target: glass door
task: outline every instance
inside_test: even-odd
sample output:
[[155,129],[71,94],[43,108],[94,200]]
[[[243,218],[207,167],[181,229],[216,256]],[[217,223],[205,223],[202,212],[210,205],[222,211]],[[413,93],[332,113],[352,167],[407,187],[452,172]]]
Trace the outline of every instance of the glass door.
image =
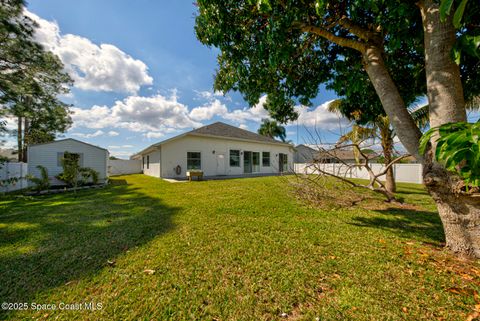
[[252,152],[250,151],[244,151],[243,159],[244,161],[244,173],[252,173]]
[[258,152],[252,152],[252,164],[253,164],[252,168],[252,172],[260,172],[260,153]]

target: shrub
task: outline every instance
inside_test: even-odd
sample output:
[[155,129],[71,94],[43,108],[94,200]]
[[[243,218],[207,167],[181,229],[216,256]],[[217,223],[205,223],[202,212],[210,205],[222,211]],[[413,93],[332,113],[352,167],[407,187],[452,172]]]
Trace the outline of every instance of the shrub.
[[38,165],[36,168],[40,170],[41,176],[40,178],[35,177],[31,175],[27,175],[26,178],[31,182],[35,184],[35,188],[34,189],[38,191],[44,190],[48,190],[50,186],[50,183],[48,175],[48,170],[44,166]]

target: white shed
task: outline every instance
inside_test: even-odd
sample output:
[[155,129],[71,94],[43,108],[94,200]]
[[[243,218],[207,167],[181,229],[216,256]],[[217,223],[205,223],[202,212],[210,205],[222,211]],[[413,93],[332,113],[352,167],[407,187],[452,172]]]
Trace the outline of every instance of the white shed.
[[80,166],[90,168],[98,172],[99,183],[105,182],[108,177],[107,165],[109,156],[109,152],[106,149],[93,145],[74,139],[68,138],[51,142],[33,145],[28,147],[28,173],[33,176],[40,177],[40,172],[37,167],[39,165],[43,166],[48,170],[48,174],[53,184],[59,183],[54,177],[59,174],[63,171],[61,163],[64,153],[66,152],[79,154],[80,158]]

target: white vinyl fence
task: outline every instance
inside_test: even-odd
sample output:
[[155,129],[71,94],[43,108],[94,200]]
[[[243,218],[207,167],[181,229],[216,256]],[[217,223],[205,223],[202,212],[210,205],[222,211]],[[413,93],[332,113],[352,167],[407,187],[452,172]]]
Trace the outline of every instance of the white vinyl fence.
[[[338,163],[320,164],[313,165],[306,163],[298,163],[294,164],[294,173],[301,174],[314,174],[319,172],[315,168],[317,165],[322,171],[349,178],[369,179],[369,175],[366,169],[362,168],[363,167],[349,169],[346,165]],[[393,167],[394,174],[396,182],[414,183],[421,184],[423,183],[422,178],[422,173],[423,169],[421,164],[395,164]],[[385,165],[374,163],[370,165],[374,173],[379,173],[383,171]],[[385,176],[381,176],[379,180],[385,180]]]
[[18,180],[6,185],[0,184],[0,191],[1,193],[13,191],[23,189],[28,187],[28,182],[25,177],[28,171],[27,163],[16,163],[8,162],[6,163],[0,164],[0,181],[7,180],[11,178],[18,178]]
[[109,160],[108,163],[108,172],[109,176],[120,175],[133,174],[142,173],[142,161],[140,160]]

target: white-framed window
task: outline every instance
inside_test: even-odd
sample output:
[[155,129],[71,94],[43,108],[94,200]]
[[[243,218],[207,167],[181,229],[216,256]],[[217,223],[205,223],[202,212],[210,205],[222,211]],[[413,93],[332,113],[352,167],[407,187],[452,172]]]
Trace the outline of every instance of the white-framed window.
[[146,168],[149,169],[150,160],[149,155],[147,155],[147,159]]
[[200,170],[201,168],[201,152],[187,152],[187,170]]
[[229,161],[230,167],[240,167],[240,150],[230,150],[230,154]]
[[270,152],[262,152],[262,166],[265,167],[270,167]]

